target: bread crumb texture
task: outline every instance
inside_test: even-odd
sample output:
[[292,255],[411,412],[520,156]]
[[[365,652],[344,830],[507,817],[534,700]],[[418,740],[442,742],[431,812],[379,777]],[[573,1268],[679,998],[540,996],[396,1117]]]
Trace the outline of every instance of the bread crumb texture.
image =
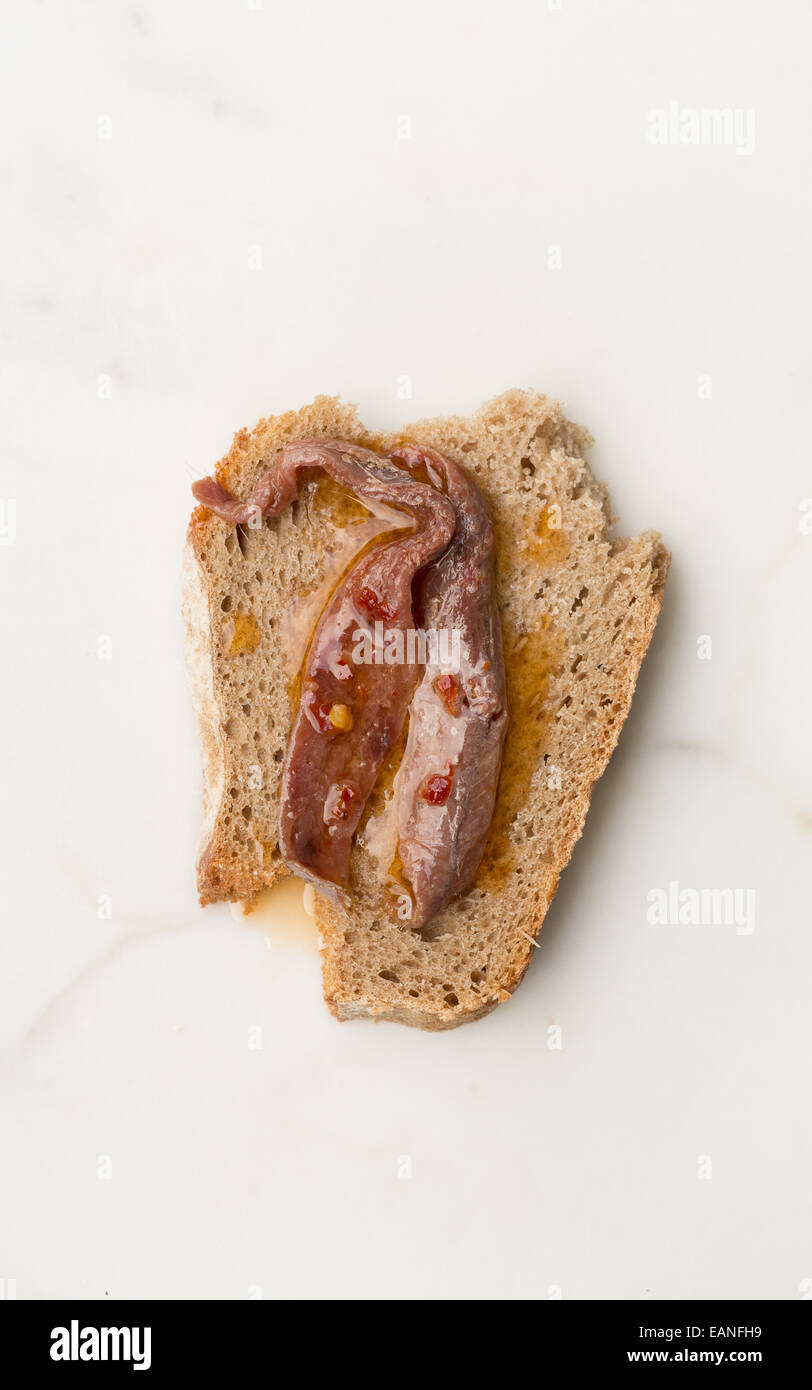
[[[352,855],[351,908],[344,910],[315,894],[325,997],[336,1018],[390,1020],[437,1031],[478,1019],[512,995],[527,968],[542,922],[584,823],[592,788],[616,744],[658,614],[670,557],[654,531],[633,539],[612,538],[606,492],[583,460],[591,436],[565,419],[558,403],[534,392],[512,390],[485,404],[473,417],[423,420],[391,437],[368,435],[353,408],[323,395],[301,410],[261,421],[253,432],[240,431],[216,471],[217,479],[242,498],[290,440],[309,436],[338,437],[385,449],[406,438],[430,446],[460,462],[476,477],[488,501],[497,535],[497,592],[505,643],[510,721],[496,811],[479,873],[472,886],[419,934],[392,919],[376,862],[360,842]],[[248,901],[288,872],[279,855],[277,832],[281,771],[297,689],[295,676],[328,576],[338,576],[369,537],[369,522],[357,504],[314,482],[303,487],[293,508],[255,529],[232,527],[201,506],[192,514],[184,559],[184,612],[190,681],[201,732],[204,769],[204,824],[198,867],[199,901]],[[396,757],[370,799],[369,815],[379,815],[391,793]]]

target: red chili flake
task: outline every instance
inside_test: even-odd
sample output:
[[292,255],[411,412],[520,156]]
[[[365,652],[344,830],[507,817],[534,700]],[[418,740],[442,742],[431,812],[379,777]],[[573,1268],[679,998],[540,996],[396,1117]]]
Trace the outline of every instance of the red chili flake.
[[460,694],[457,682],[451,674],[443,674],[435,680],[434,687],[437,692],[444,700],[450,713],[455,716],[459,713],[460,703]]
[[421,793],[424,800],[433,805],[443,805],[449,796],[451,788],[451,776],[435,775],[429,778]]
[[336,819],[345,819],[348,813],[349,804],[356,799],[357,793],[351,786],[345,784],[340,790],[332,809],[332,816]]
[[346,681],[352,679],[352,669],[344,657],[340,657],[335,663],[334,670],[335,674],[339,680]]
[[358,594],[358,605],[367,610],[374,619],[390,621],[396,617],[397,610],[378,596],[372,588],[363,587]]

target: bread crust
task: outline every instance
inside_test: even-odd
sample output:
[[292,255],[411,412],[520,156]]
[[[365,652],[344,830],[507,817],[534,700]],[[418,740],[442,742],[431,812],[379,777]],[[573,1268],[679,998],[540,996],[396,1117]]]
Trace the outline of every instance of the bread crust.
[[[659,615],[670,557],[655,532],[630,540],[612,538],[606,491],[593,477],[583,457],[591,436],[565,419],[557,402],[533,392],[511,391],[488,402],[471,417],[421,421],[398,435],[448,453],[472,471],[486,494],[497,532],[497,589],[508,653],[511,728],[491,839],[476,883],[423,934],[414,934],[388,917],[375,865],[361,842],[353,858],[353,907],[347,911],[316,895],[325,1000],[337,1019],[372,1018],[437,1031],[479,1019],[513,995],[528,966],[539,930],[583,826],[594,783],[608,764],[631,704],[637,676]],[[296,515],[267,523],[257,534],[235,538],[234,529],[200,506],[191,515],[184,559],[184,612],[190,682],[201,731],[204,766],[204,823],[198,867],[199,901],[251,900],[287,872],[274,839],[281,764],[291,713],[279,631],[292,599],[316,582],[329,540],[323,519],[301,504]],[[291,439],[321,434],[388,448],[396,438],[368,435],[352,406],[320,396],[311,405],[239,432],[215,473],[225,487],[242,497]],[[257,632],[257,646],[237,651],[227,640],[235,612]],[[259,766],[260,787],[251,787],[246,768]],[[371,811],[382,810],[384,790]]]

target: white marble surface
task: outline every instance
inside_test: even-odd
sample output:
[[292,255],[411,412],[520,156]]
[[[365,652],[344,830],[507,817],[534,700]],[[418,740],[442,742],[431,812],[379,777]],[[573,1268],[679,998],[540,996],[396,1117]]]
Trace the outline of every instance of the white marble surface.
[[[15,1280],[17,1297],[538,1297],[799,1296],[812,1274],[810,1219],[810,590],[812,538],[799,524],[811,488],[809,387],[809,12],[791,3],[455,4],[46,2],[10,12],[2,55],[3,498],[16,499],[16,538],[0,547],[6,658],[3,671],[0,1279]],[[546,924],[534,967],[515,999],[479,1025],[441,1036],[332,1020],[321,1002],[316,943],[290,896],[262,923],[196,907],[193,874],[202,779],[182,662],[178,565],[192,478],[210,469],[238,427],[329,390],[358,401],[373,428],[470,407],[511,384],[558,394],[597,437],[593,458],[626,531],[659,525],[675,555],[665,608],[628,724]],[[670,883],[756,890],[755,930],[648,924],[646,894]],[[649,144],[646,113],[669,104],[755,112],[755,147]],[[712,637],[712,660],[697,659],[699,636]]]

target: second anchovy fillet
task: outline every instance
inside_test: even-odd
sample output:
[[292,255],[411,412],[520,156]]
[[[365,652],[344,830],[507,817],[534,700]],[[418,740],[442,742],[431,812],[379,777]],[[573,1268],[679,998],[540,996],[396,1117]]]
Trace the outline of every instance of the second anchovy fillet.
[[410,706],[408,739],[395,790],[402,875],[411,889],[410,899],[402,899],[398,914],[414,928],[422,928],[472,881],[480,862],[495,803],[507,725],[504,659],[494,585],[493,532],[482,492],[465,470],[430,449],[404,445],[391,455],[411,467],[422,466],[441,481],[457,515],[453,543],[424,574],[421,623],[429,631],[454,634],[460,664],[429,660]]

